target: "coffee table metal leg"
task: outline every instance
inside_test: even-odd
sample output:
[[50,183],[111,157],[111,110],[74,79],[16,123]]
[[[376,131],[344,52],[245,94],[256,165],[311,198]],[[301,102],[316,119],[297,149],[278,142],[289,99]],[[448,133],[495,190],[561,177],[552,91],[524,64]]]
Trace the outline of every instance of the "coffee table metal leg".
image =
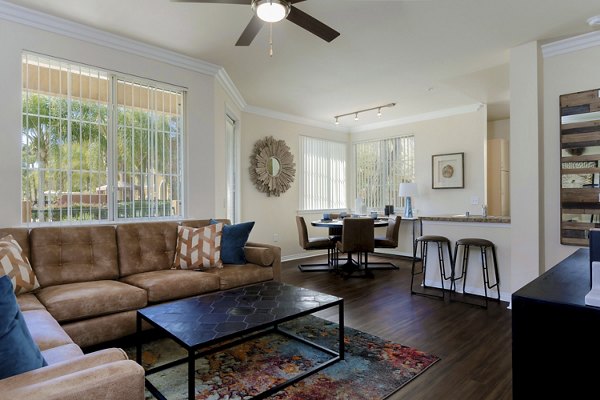
[[188,353],[188,400],[195,400],[195,356],[194,358],[195,351],[189,348]]
[[142,347],[141,349],[142,343],[141,345],[142,338],[141,317],[138,313],[136,316],[136,362],[140,365],[142,365]]
[[345,341],[344,324],[344,306],[343,301],[338,305],[339,311],[339,319],[338,323],[339,329],[339,354],[340,360],[344,360],[345,344],[344,339]]

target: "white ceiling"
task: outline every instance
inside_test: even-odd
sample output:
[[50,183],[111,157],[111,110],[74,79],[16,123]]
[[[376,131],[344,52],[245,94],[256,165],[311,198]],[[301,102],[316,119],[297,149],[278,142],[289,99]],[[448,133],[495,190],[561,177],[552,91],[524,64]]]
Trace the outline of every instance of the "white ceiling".
[[546,41],[593,31],[585,22],[589,17],[600,14],[600,1],[593,0],[307,0],[295,6],[342,33],[330,44],[286,20],[273,25],[274,56],[268,56],[268,28],[263,28],[249,47],[235,47],[235,43],[252,16],[251,7],[244,5],[184,3],[167,0],[8,0],[13,3],[168,49],[224,67],[249,105],[318,121],[333,122],[333,116],[395,102],[397,107],[385,110],[380,120],[374,113],[366,113],[356,122],[351,116],[340,119],[342,125],[353,129],[362,124],[389,121],[479,103],[488,103],[489,120],[507,118],[509,97],[508,49],[533,40]]

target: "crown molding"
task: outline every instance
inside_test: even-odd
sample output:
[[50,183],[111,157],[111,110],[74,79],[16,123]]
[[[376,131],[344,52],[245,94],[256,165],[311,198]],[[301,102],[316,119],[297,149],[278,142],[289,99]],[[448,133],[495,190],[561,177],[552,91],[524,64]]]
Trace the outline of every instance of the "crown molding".
[[0,0],[0,18],[9,21],[54,33],[64,36],[136,55],[200,73],[213,76],[241,110],[246,107],[246,102],[223,67],[156,46],[151,45],[71,21]]
[[600,46],[600,30],[564,39],[545,44],[541,46],[543,57],[546,58],[569,53],[597,46]]
[[356,133],[391,127],[413,123],[441,118],[479,111],[486,105],[482,103],[476,103],[463,106],[451,108],[425,113],[415,115],[398,119],[362,125],[351,129],[349,133]]
[[223,88],[230,97],[236,106],[241,110],[245,110],[248,106],[248,105],[243,97],[224,68],[221,68],[217,73],[215,77],[217,81]]
[[249,105],[242,111],[257,115],[280,120],[324,129],[341,132],[348,133],[350,132],[348,128],[337,126],[331,123],[305,118],[272,110]]

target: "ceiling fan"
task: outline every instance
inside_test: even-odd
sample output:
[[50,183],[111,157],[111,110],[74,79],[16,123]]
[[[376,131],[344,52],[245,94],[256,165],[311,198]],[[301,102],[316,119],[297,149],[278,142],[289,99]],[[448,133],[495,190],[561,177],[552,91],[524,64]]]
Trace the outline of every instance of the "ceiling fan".
[[339,36],[340,33],[292,5],[306,0],[171,0],[176,2],[197,3],[232,4],[251,5],[254,15],[244,30],[236,43],[236,46],[249,46],[265,23],[272,23],[287,19],[292,22],[326,41],[330,42]]

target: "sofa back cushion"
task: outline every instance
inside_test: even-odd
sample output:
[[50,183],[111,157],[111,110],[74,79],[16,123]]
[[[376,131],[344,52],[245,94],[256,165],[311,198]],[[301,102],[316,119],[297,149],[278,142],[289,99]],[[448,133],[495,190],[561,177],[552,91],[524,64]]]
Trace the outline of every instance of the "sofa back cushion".
[[68,283],[84,282],[89,281],[118,279],[119,275],[116,236],[114,226],[88,226],[72,227],[53,227],[33,228],[30,233],[31,247],[31,264],[42,287]]
[[151,222],[149,223],[139,223],[121,224],[117,226],[117,238],[119,253],[119,265],[121,278],[127,276],[138,273],[169,269],[172,267],[174,259],[177,241],[177,222]]
[[29,232],[29,228],[0,228],[0,238],[10,235],[15,239],[20,246],[25,257],[30,260],[31,258],[30,251]]

